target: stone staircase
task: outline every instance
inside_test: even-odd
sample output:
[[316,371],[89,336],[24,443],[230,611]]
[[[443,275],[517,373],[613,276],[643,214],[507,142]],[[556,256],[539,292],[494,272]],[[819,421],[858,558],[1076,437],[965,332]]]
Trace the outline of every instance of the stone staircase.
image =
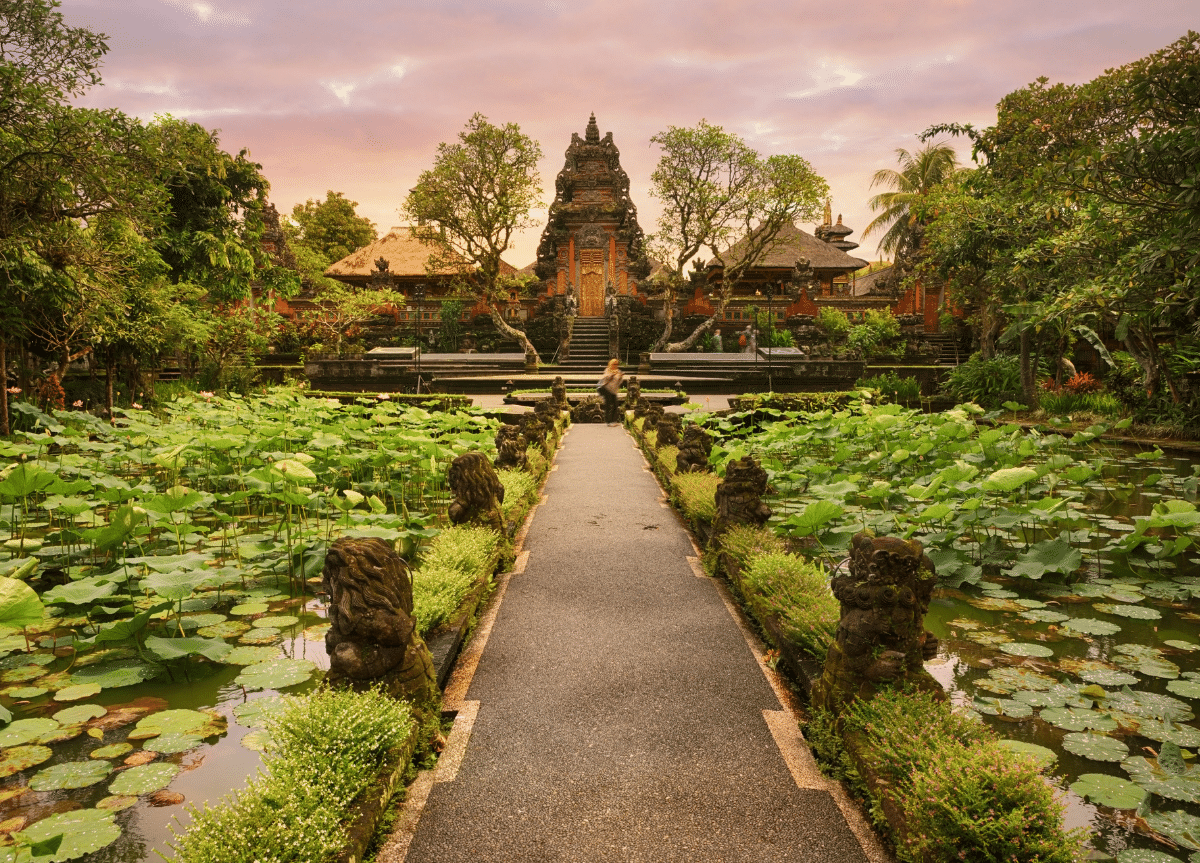
[[577,317],[573,327],[569,359],[558,361],[558,368],[565,372],[602,372],[610,358],[608,324],[607,319],[602,317]]
[[926,342],[938,349],[936,364],[940,366],[954,366],[966,361],[970,355],[968,347],[955,335],[947,333],[939,333],[925,335]]

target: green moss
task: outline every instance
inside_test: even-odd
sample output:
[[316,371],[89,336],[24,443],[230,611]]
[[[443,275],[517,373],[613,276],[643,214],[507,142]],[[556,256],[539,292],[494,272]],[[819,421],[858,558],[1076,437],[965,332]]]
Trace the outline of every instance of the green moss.
[[191,809],[193,819],[186,832],[174,836],[175,859],[181,863],[251,863],[255,861],[315,861],[331,859],[345,841],[344,823],[357,796],[370,785],[385,762],[405,745],[414,724],[411,707],[378,693],[322,689],[290,702],[281,715],[268,726],[273,744],[266,756],[267,773],[262,773],[235,796],[223,798],[217,806]]
[[830,592],[828,576],[822,565],[788,553],[773,552],[751,558],[742,575],[742,588],[757,613],[775,616],[790,641],[815,658],[823,660],[833,639],[840,616],[840,605]]
[[714,474],[704,473],[689,473],[687,474],[676,474],[672,479],[672,494],[677,504],[687,518],[700,522],[711,522],[716,515],[715,490],[722,479]]

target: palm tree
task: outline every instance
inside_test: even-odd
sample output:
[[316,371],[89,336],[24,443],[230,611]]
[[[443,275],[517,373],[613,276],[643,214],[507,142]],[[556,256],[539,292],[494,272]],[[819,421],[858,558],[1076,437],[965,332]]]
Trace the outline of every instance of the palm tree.
[[902,148],[896,150],[897,160],[901,170],[881,169],[873,177],[871,188],[878,186],[890,187],[893,191],[883,192],[870,198],[868,202],[873,211],[883,210],[863,231],[864,238],[874,232],[886,230],[879,246],[882,252],[893,254],[898,258],[914,254],[920,245],[924,229],[912,206],[932,190],[952,176],[958,169],[956,153],[948,144],[932,143],[913,154]]

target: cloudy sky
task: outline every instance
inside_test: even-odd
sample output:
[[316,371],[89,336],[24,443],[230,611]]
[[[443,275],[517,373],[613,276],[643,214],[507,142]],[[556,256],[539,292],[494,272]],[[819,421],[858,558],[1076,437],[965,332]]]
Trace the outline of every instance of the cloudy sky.
[[[68,22],[86,25],[111,37],[103,84],[85,97],[86,104],[117,107],[146,119],[165,112],[219,129],[225,150],[248,148],[272,184],[272,198],[282,212],[329,189],[345,192],[382,230],[399,222],[396,209],[420,172],[431,165],[438,142],[452,140],[475,110],[497,123],[515,121],[543,147],[542,184],[551,191],[572,131],[581,133],[594,110],[602,132],[613,131],[644,229],[651,232],[657,209],[646,189],[658,153],[648,138],[669,125],[690,126],[702,118],[736,132],[762,153],[800,153],[831,183],[834,213],[843,213],[864,258],[874,254],[876,237],[861,241],[872,174],[895,163],[895,148],[919,146],[915,136],[932,123],[955,121],[989,125],[999,98],[1044,74],[1053,81],[1082,82],[1164,46],[1200,24],[1196,0],[909,0],[841,4],[814,0],[604,0],[62,0]],[[523,235],[508,259],[518,267],[532,261],[540,230]]]

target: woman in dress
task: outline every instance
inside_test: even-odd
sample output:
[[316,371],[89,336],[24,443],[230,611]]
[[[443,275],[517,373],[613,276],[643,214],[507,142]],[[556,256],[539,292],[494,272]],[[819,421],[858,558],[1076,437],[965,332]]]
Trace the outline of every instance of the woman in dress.
[[605,420],[609,426],[618,425],[617,419],[618,413],[618,401],[617,396],[624,376],[620,370],[618,360],[614,358],[609,361],[604,375],[597,384],[597,390],[604,399],[605,411]]

